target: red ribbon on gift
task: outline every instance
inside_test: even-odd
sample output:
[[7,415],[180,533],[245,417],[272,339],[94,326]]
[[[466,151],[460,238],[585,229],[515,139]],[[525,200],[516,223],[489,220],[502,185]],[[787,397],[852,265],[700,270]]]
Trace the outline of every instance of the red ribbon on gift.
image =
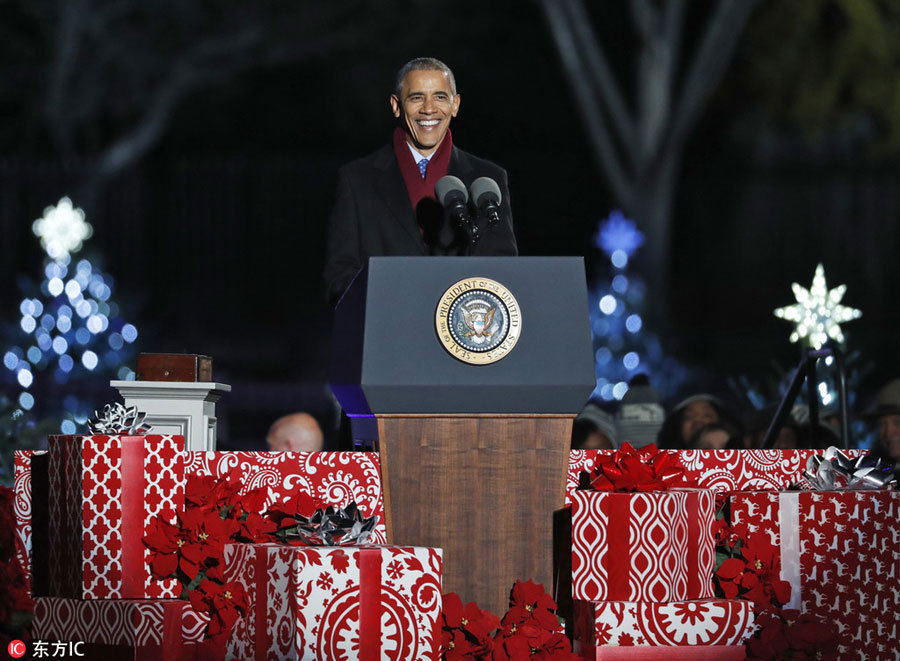
[[591,486],[598,491],[664,491],[674,487],[694,486],[693,482],[687,479],[685,468],[675,453],[658,450],[655,445],[651,444],[636,450],[627,441],[612,455],[598,455],[591,477]]
[[145,438],[141,436],[119,436],[121,447],[121,527],[122,553],[121,557],[122,573],[121,593],[123,598],[144,596],[144,587],[148,572],[145,561],[145,547],[140,542],[144,535],[144,498],[146,486],[145,464],[146,456]]
[[359,613],[360,619],[359,641],[360,645],[359,661],[378,661],[381,657],[381,576],[382,550],[378,548],[360,548],[359,552],[360,586]]

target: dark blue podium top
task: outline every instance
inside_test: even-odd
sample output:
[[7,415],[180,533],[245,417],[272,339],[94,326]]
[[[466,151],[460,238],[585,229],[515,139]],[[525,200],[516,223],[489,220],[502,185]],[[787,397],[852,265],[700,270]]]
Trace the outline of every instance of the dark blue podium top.
[[[584,265],[581,257],[372,257],[336,307],[330,377],[331,387],[347,414],[577,414],[596,387]],[[448,289],[458,281],[483,277],[501,284],[517,300],[521,324],[518,343],[500,359],[490,364],[469,364],[456,358],[442,345],[436,329],[436,312]]]

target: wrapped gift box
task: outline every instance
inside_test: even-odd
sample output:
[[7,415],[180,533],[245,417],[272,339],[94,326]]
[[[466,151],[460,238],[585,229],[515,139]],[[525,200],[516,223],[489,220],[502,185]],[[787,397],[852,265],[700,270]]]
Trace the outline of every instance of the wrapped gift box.
[[585,658],[601,658],[595,653],[602,647],[735,646],[740,644],[754,632],[754,618],[751,601],[715,599],[663,603],[610,601],[596,602],[577,601],[574,606],[575,638],[576,650]]
[[187,452],[186,479],[207,475],[222,477],[232,474],[241,478],[243,492],[263,486],[268,490],[266,508],[301,490],[320,501],[337,506],[344,506],[354,500],[366,516],[378,516],[378,523],[374,531],[373,543],[386,544],[386,535],[378,453],[368,452]]
[[900,608],[900,492],[891,490],[876,491],[826,491],[736,493],[729,496],[731,524],[750,544],[772,546],[780,563],[780,577],[792,585],[792,600],[787,606],[819,617],[838,628],[840,658],[857,659],[900,658],[896,645],[900,631],[897,614]]
[[[686,470],[685,478],[692,481],[699,487],[723,492],[732,491],[745,491],[782,490],[800,478],[810,456],[821,454],[821,450],[805,449],[791,450],[696,450],[668,451],[677,453]],[[571,450],[567,478],[567,504],[571,503],[571,496],[578,487],[579,476],[582,471],[591,472],[599,454],[611,454],[613,450]],[[851,450],[846,453],[852,457],[867,451]]]
[[[35,602],[35,613],[32,630],[34,640],[47,643],[47,656],[53,656],[54,643],[63,642],[80,643],[76,649],[87,659],[131,659],[145,661],[169,660],[186,661],[206,656],[200,652],[209,650],[210,641],[204,641],[204,632],[209,619],[206,615],[193,610],[188,602],[180,600],[88,600],[53,598],[37,598]],[[32,656],[38,656],[35,642],[31,642]]]
[[712,529],[715,513],[715,492],[701,489],[673,489],[668,491],[628,493],[577,491],[572,496],[571,517],[572,563],[571,574],[573,599],[588,601],[649,601],[662,602],[713,597],[711,578],[714,565],[714,544]]
[[36,548],[34,553],[48,553],[49,586],[47,596],[92,599],[127,598],[177,598],[182,589],[175,579],[159,581],[152,578],[149,568],[149,552],[142,543],[146,528],[158,514],[174,523],[176,512],[183,507],[185,479],[183,436],[101,436],[58,435],[49,437],[49,549]]
[[226,546],[226,578],[241,583],[249,594],[249,615],[237,622],[228,646],[228,658],[239,659],[357,660],[425,661],[438,659],[440,643],[439,617],[441,606],[441,550],[421,547],[407,548],[378,546],[311,547],[253,544]]

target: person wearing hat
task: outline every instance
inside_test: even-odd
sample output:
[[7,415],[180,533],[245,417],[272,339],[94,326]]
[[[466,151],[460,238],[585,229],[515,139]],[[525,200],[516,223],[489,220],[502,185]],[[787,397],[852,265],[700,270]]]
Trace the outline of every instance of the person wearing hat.
[[571,449],[614,449],[617,429],[614,419],[611,415],[595,404],[589,402],[574,420]]
[[878,393],[874,407],[867,412],[866,417],[876,421],[878,436],[876,444],[871,449],[871,456],[882,459],[885,463],[893,465],[896,471],[900,477],[900,379],[895,379],[884,386]]
[[665,419],[665,411],[660,402],[660,396],[657,390],[650,384],[649,377],[642,372],[632,377],[628,384],[628,389],[622,398],[619,409],[616,414],[617,440],[620,445],[627,441],[633,448],[639,448],[655,442],[658,433]]
[[728,410],[720,399],[710,394],[700,393],[689,397],[678,403],[666,419],[659,432],[657,439],[657,444],[660,448],[669,449],[689,449],[691,439],[697,431],[709,424],[724,422],[735,428],[739,428],[736,418]]

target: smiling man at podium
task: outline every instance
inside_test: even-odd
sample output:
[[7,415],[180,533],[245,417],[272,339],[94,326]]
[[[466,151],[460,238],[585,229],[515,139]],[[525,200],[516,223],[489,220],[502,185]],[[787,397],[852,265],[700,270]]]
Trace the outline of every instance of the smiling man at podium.
[[[493,163],[454,147],[449,125],[460,109],[460,99],[452,71],[442,62],[433,58],[416,58],[399,69],[390,103],[394,117],[398,120],[391,143],[370,155],[347,164],[340,171],[335,205],[330,219],[326,263],[324,274],[329,302],[335,304],[370,256],[410,256],[443,255],[516,256],[517,248],[513,230],[506,170]],[[487,178],[495,182],[495,205],[487,215],[471,198],[466,209],[457,208],[452,223],[435,193],[435,185],[448,175],[458,178],[461,189],[469,189],[482,201],[492,196],[480,194]],[[442,200],[446,206],[454,196],[447,194]]]

